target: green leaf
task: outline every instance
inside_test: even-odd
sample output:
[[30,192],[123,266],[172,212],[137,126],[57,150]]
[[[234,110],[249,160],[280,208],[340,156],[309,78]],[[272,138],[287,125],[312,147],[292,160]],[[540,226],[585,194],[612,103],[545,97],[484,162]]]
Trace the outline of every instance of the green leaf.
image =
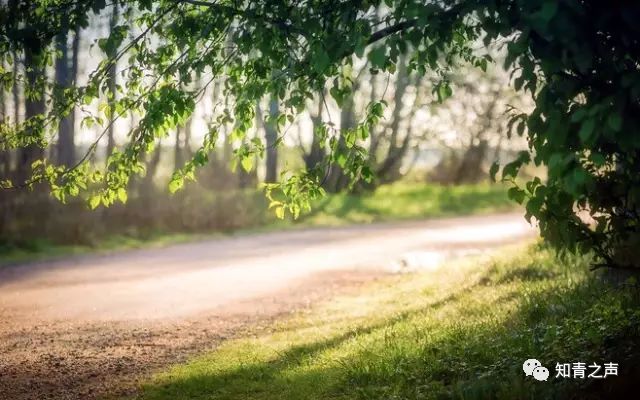
[[479,66],[483,72],[486,72],[487,70],[487,59],[484,58],[479,61]]
[[571,122],[572,122],[576,123],[581,121],[585,118],[587,114],[587,110],[583,107],[578,109],[571,114]]
[[127,192],[125,188],[119,188],[117,192],[117,196],[118,198],[123,204],[127,202],[128,197]]
[[330,59],[328,55],[322,46],[317,46],[312,58],[312,64],[315,71],[319,73],[323,73],[327,68],[330,64]]
[[380,46],[370,52],[368,57],[371,63],[372,67],[377,68],[383,68],[387,60],[386,51],[386,47]]
[[596,152],[593,152],[589,157],[595,166],[599,167],[603,166],[606,162],[606,161],[605,157],[601,154]]
[[508,190],[508,197],[513,200],[520,204],[522,204],[525,198],[525,191],[517,187],[513,187]]
[[530,154],[526,151],[521,151],[515,160],[507,164],[503,167],[502,174],[502,179],[505,180],[516,177],[522,165],[526,163],[530,162]]
[[442,103],[444,101],[452,95],[452,89],[448,82],[443,82],[438,85],[436,89],[437,91],[438,102]]
[[276,217],[279,219],[284,219],[285,212],[284,211],[284,207],[280,206],[278,207],[276,207],[275,210]]
[[353,130],[349,130],[345,132],[344,131],[345,140],[345,144],[347,148],[351,148],[355,145],[356,139],[356,132]]
[[344,151],[340,151],[336,153],[335,158],[336,156],[336,161],[341,168],[345,168],[347,161],[347,156]]
[[337,86],[332,86],[329,92],[332,98],[335,100],[339,107],[342,107],[343,102],[345,95],[344,91],[340,90]]
[[181,177],[174,177],[169,183],[169,189],[170,193],[174,193],[183,187],[184,183],[184,179]]
[[491,178],[493,182],[496,182],[496,176],[500,165],[498,161],[496,161],[492,163],[489,173]]
[[525,217],[526,217],[528,222],[531,223],[531,217],[534,216],[538,217],[543,204],[543,198],[539,197],[533,197],[527,202],[526,207],[526,213]]
[[612,112],[607,119],[607,124],[613,131],[618,132],[621,130],[622,126],[622,118],[620,114],[616,112]]
[[108,49],[108,39],[106,38],[102,38],[97,41],[99,47],[103,52],[107,53]]
[[253,158],[251,154],[250,154],[243,156],[241,160],[241,165],[243,169],[247,172],[250,172],[253,166]]
[[358,58],[362,58],[363,57],[366,46],[366,43],[362,42],[358,42],[360,43],[356,44],[354,52]]
[[89,200],[89,205],[92,210],[97,208],[99,205],[101,201],[101,197],[98,195],[93,195]]
[[585,121],[582,124],[579,132],[579,136],[582,142],[585,143],[589,142],[591,138],[595,128],[595,120],[592,118],[590,118]]
[[558,7],[558,2],[555,0],[549,0],[545,1],[540,11],[537,12],[536,15],[546,22],[550,21],[555,15],[557,11]]

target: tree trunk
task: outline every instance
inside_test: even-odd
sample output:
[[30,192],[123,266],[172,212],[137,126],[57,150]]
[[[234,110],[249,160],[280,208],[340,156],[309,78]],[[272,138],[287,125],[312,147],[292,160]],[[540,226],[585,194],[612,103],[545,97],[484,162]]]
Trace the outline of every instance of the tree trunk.
[[[0,189],[0,240],[5,241],[10,238],[11,234],[8,228],[9,224],[12,219],[13,210],[12,199],[15,198],[10,191]],[[8,148],[7,150],[0,150],[0,180],[4,181],[11,178],[12,171],[11,168],[11,152]],[[0,90],[0,96],[1,118],[6,121],[7,111],[6,103],[7,97],[3,86]],[[4,67],[4,61],[1,66]]]
[[[18,53],[15,48],[12,49],[13,67],[13,73],[14,81],[12,86],[12,90],[14,110],[14,123],[17,124],[20,122],[20,104],[21,104],[19,92],[19,83],[17,78],[19,70],[19,64]],[[8,23],[14,26],[18,20],[17,16],[18,8],[20,4],[18,0],[9,0],[6,5],[8,6]],[[16,171],[19,163],[16,159]]]
[[[278,138],[277,123],[273,120],[265,124],[266,158],[266,168],[265,183],[273,183],[277,181],[277,175],[278,151],[276,143]],[[279,112],[279,106],[277,97],[272,97],[269,106],[269,111],[270,117],[275,118]]]
[[190,158],[192,155],[190,152],[190,140],[193,122],[193,118],[191,115],[188,119],[183,127],[177,127],[176,132],[176,137],[174,153],[174,165],[176,169],[182,166],[186,159]]
[[471,139],[469,146],[463,155],[460,165],[455,173],[454,184],[471,183],[476,183],[482,180],[485,176],[483,169],[483,164],[488,155],[489,145],[486,135],[492,128],[492,123],[496,116],[495,115],[498,102],[497,95],[488,106],[482,115],[482,121],[479,125],[479,129]]
[[[18,184],[28,181],[31,176],[31,166],[33,162],[43,157],[44,153],[44,149],[37,144],[31,144],[19,149],[16,172],[17,176]],[[45,73],[38,64],[37,58],[32,49],[27,48],[25,51],[25,64],[27,83],[30,86],[34,86],[38,77]],[[44,96],[42,92],[38,98],[29,97],[25,97],[25,119],[28,120],[38,115],[44,114],[45,110],[45,101]],[[41,132],[36,132],[29,130],[24,133],[37,139]]]
[[[11,155],[10,150],[0,150],[0,178],[5,179],[9,178],[11,171]],[[5,91],[4,88],[0,88],[0,106],[1,118],[6,121],[6,116],[7,112]],[[2,62],[2,67],[4,67],[4,62]]]
[[[353,94],[346,98],[342,106],[340,116],[340,126],[341,134],[337,146],[345,152],[346,146],[344,135],[341,133],[347,130],[352,129],[356,126],[356,118]],[[330,192],[338,192],[346,188],[349,183],[349,178],[340,166],[334,163],[330,168],[325,184],[325,189]]]
[[[20,123],[20,108],[21,102],[19,93],[18,82],[14,82],[12,86],[12,92],[14,108],[14,123]],[[14,50],[13,55],[13,75],[17,77],[19,70],[19,64],[18,55]]]
[[[115,61],[111,64],[108,70],[108,85],[109,91],[108,96],[110,96],[109,100],[110,107],[112,111],[108,126],[107,139],[106,158],[108,158],[112,153],[115,147],[115,138],[114,136],[115,132],[114,119],[115,117],[114,106],[116,99],[117,69],[117,63]],[[118,0],[113,0],[113,10],[110,22],[110,34],[112,33],[118,21],[119,15]],[[111,58],[115,57],[117,50],[113,50],[112,54],[107,54],[107,57]]]
[[181,145],[180,140],[181,140],[182,132],[184,128],[180,126],[178,126],[175,133],[176,135],[174,149],[174,169],[176,169],[180,168],[183,162]]
[[278,139],[277,124],[271,119],[279,113],[279,106],[276,98],[272,98],[269,103],[269,121],[264,121],[264,119],[261,107],[259,103],[256,106],[256,112],[257,124],[263,127],[265,134],[266,157],[265,164],[266,169],[265,174],[265,183],[273,183],[277,181],[277,167],[278,153],[276,144]]
[[[72,167],[75,161],[74,136],[74,110],[71,110],[70,114],[66,116],[60,121],[58,134],[57,153],[56,157],[58,164],[68,167]],[[59,55],[55,64],[55,78],[57,83],[62,89],[70,87],[74,80],[72,68],[69,67],[69,50],[67,40],[68,38],[66,30],[63,26],[64,31],[57,36],[56,40],[56,44]]]
[[409,85],[409,75],[407,65],[407,59],[404,54],[398,61],[398,73],[394,96],[394,109],[392,113],[390,125],[389,147],[385,159],[381,161],[377,169],[377,175],[382,183],[388,183],[399,179],[401,165],[407,150],[410,138],[408,132],[405,135],[403,140],[399,142],[400,130],[400,124],[402,120],[402,113],[404,106],[403,100]]
[[469,147],[465,152],[458,168],[454,180],[454,184],[472,183],[476,183],[482,180],[486,176],[482,167],[488,151],[488,141],[484,139],[481,139],[478,144],[475,144]]
[[146,197],[152,195],[154,191],[154,178],[161,160],[161,156],[162,150],[161,142],[158,142],[157,147],[153,153],[151,158],[146,164],[146,173],[142,180],[141,185],[141,194]]
[[318,106],[316,115],[311,115],[311,119],[313,127],[312,143],[308,152],[303,149],[303,159],[305,163],[306,170],[310,171],[317,167],[322,162],[326,155],[324,144],[320,142],[317,135],[315,135],[315,131],[320,125],[322,121],[322,113],[323,103],[322,99],[318,99]]

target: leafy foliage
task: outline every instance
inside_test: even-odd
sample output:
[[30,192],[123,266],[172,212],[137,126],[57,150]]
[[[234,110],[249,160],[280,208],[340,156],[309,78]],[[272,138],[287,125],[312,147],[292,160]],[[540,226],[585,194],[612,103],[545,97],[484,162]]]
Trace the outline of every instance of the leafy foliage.
[[[537,178],[510,192],[513,199],[526,204],[527,218],[537,218],[544,237],[568,250],[594,249],[602,262],[609,266],[638,267],[633,255],[639,239],[638,213],[639,207],[638,154],[640,142],[637,132],[640,85],[638,63],[640,59],[638,27],[633,22],[640,14],[638,6],[615,6],[601,2],[540,1],[523,3],[516,11],[505,6],[496,8],[496,18],[487,18],[483,26],[488,27],[485,42],[500,34],[505,25],[516,29],[509,44],[506,67],[517,66],[517,75],[514,80],[515,89],[531,91],[535,99],[535,109],[530,114],[514,113],[510,124],[520,135],[527,134],[531,154],[523,154],[503,169],[503,179],[513,179],[523,164],[531,162],[548,167],[548,180],[544,182]],[[588,218],[578,218],[580,213]]]
[[[478,42],[507,44],[506,67],[515,69],[514,88],[533,93],[536,108],[530,113],[514,111],[512,127],[527,138],[531,149],[503,168],[502,178],[514,182],[521,166],[531,162],[549,167],[547,182],[537,179],[509,191],[514,199],[526,204],[527,215],[538,219],[543,236],[567,250],[594,248],[601,260],[612,266],[633,266],[629,252],[640,240],[638,166],[638,101],[640,94],[638,4],[539,0],[426,2],[414,0],[320,1],[267,0],[244,2],[197,0],[129,0],[120,2],[123,22],[96,43],[106,56],[84,86],[57,90],[42,72],[55,56],[52,38],[61,31],[85,27],[91,12],[102,12],[106,2],[53,0],[11,1],[0,7],[0,53],[4,66],[13,64],[12,53],[23,54],[29,61],[24,74],[15,74],[9,69],[0,69],[0,80],[7,89],[20,83],[33,101],[50,96],[49,107],[18,124],[6,118],[0,126],[0,150],[44,148],[55,138],[58,122],[76,106],[100,103],[97,113],[85,110],[84,125],[98,124],[106,132],[116,119],[136,114],[140,122],[131,132],[128,147],[111,153],[105,170],[99,172],[87,162],[99,144],[97,140],[75,167],[52,166],[40,155],[32,166],[31,178],[23,181],[2,178],[2,187],[23,187],[46,181],[59,200],[88,191],[91,207],[126,200],[126,188],[131,175],[145,172],[141,160],[168,131],[186,121],[206,87],[213,83],[223,85],[223,95],[230,100],[209,122],[210,130],[191,161],[175,173],[169,187],[173,192],[194,178],[194,169],[206,163],[221,129],[230,129],[237,144],[236,163],[246,170],[252,169],[254,156],[265,152],[260,140],[245,140],[255,117],[255,104],[267,96],[279,100],[281,115],[276,118],[279,135],[305,107],[307,100],[326,89],[339,105],[352,89],[351,66],[357,58],[367,59],[373,72],[392,73],[401,55],[409,55],[409,68],[420,73],[433,72],[440,78],[432,93],[439,102],[454,94],[446,74],[460,60],[485,70],[492,57],[475,52]],[[316,131],[328,155],[326,161],[314,170],[286,174],[281,183],[266,188],[278,216],[287,211],[296,215],[321,193],[318,188],[328,167],[336,162],[351,179],[371,179],[364,145],[370,125],[380,119],[382,103],[372,102],[364,118],[353,130],[345,133],[346,146],[339,146],[332,121],[324,121]],[[107,72],[114,63],[126,64],[124,82],[113,95],[107,84]],[[209,83],[199,90],[186,90],[196,74]],[[597,221],[592,227],[577,217],[576,210],[583,210]]]

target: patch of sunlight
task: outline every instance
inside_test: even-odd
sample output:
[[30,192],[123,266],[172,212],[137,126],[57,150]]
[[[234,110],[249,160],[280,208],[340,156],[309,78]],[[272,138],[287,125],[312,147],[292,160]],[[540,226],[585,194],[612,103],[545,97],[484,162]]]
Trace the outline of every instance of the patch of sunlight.
[[[591,295],[594,289],[584,273],[589,261],[589,256],[577,256],[561,264],[548,249],[537,245],[528,247],[514,246],[502,250],[500,255],[475,257],[444,263],[443,267],[431,272],[392,276],[369,285],[357,295],[342,296],[274,324],[269,331],[223,343],[216,351],[159,374],[143,386],[141,398],[146,400],[189,399],[354,399],[459,397],[475,399],[500,397],[499,393],[509,393],[522,398],[530,391],[537,391],[537,398],[549,398],[548,387],[523,385],[518,363],[526,359],[542,341],[548,350],[556,353],[537,355],[543,360],[554,355],[582,351],[597,353],[601,347],[600,342],[586,343],[584,336],[572,334],[597,324],[625,332],[623,321],[633,321],[629,313],[637,312],[637,304],[609,314],[583,312],[590,307],[610,307],[621,304],[619,298],[596,298]],[[561,338],[554,334],[559,328],[564,333]]]

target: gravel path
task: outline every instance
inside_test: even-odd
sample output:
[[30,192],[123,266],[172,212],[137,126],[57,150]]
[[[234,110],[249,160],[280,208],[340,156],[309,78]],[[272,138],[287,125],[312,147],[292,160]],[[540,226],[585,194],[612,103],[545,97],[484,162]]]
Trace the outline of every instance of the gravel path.
[[257,234],[172,246],[161,249],[131,251],[105,256],[88,256],[56,261],[0,268],[0,399],[88,399],[134,393],[139,379],[156,370],[216,346],[220,341],[266,325],[272,320],[339,293],[357,290],[362,284],[388,274],[400,265],[410,268],[428,267],[434,263],[518,241],[535,234],[519,214],[501,214],[488,216],[440,219],[428,221],[303,230]]

